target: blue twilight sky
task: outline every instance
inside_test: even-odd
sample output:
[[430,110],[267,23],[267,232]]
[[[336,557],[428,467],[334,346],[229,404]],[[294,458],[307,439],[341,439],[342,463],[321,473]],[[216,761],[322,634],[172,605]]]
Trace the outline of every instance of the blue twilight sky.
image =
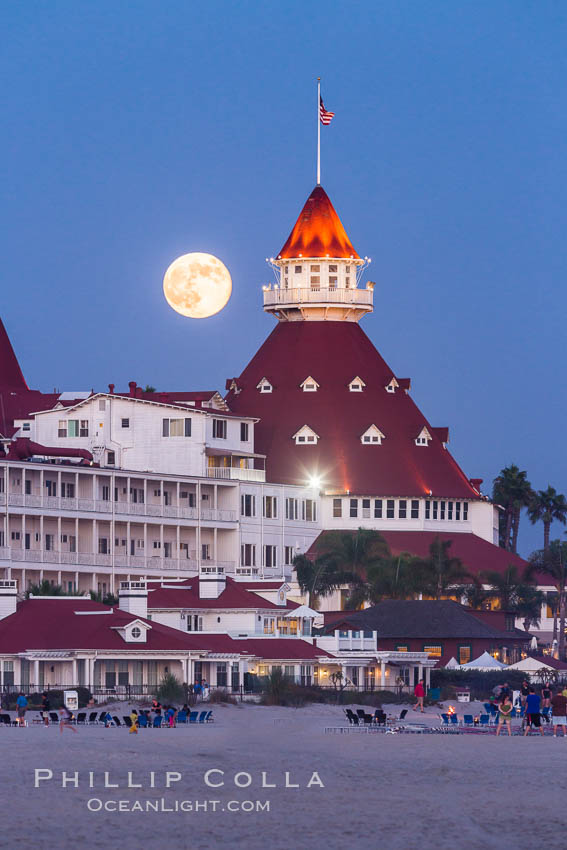
[[[323,182],[358,252],[373,257],[370,278],[376,281],[375,312],[362,326],[398,375],[413,377],[413,397],[434,425],[450,425],[452,451],[469,476],[484,477],[486,491],[501,467],[514,461],[527,470],[533,485],[567,490],[564,438],[566,410],[564,340],[567,247],[566,154],[567,3],[549,0],[402,0],[249,2],[131,0],[127,3],[29,0],[2,6],[0,181],[2,192],[0,227],[3,277],[1,312],[30,386],[44,390],[125,387],[130,379],[168,389],[224,388],[224,379],[240,372],[275,323],[261,310],[261,284],[271,279],[264,258],[278,252],[315,182],[315,77],[322,76],[324,102],[337,116],[323,131]],[[232,271],[233,297],[221,314],[204,321],[185,320],[168,308],[162,293],[163,272],[176,255],[204,250],[219,256]],[[525,554],[540,543],[541,531],[524,521],[520,550]]]

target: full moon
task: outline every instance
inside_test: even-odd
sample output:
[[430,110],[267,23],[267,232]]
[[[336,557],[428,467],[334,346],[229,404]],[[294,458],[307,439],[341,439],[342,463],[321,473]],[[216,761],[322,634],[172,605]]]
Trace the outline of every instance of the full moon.
[[163,282],[163,289],[166,300],[173,309],[182,315],[193,318],[207,318],[222,310],[230,298],[232,290],[231,276],[225,265],[217,258],[210,254],[197,252],[183,255],[174,260],[166,271]]

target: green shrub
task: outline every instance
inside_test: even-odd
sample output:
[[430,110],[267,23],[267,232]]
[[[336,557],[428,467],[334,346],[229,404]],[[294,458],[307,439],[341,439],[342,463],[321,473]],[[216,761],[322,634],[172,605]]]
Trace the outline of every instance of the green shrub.
[[156,698],[161,702],[167,704],[174,703],[184,703],[186,699],[186,690],[183,685],[173,674],[168,673],[164,675],[156,692]]
[[[50,709],[55,711],[63,706],[64,691],[57,689],[47,690],[24,695],[28,698],[28,710],[33,711],[40,710],[43,692],[47,694],[50,704]],[[78,696],[79,708],[85,708],[93,697],[88,688],[81,686],[72,690],[77,690]],[[12,711],[16,709],[16,701],[20,691],[14,691],[9,696],[5,696],[3,700],[3,704],[6,710]]]

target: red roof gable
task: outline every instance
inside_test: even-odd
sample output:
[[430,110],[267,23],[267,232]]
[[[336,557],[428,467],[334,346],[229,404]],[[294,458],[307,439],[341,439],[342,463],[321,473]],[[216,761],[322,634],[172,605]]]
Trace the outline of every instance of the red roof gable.
[[0,320],[0,388],[5,389],[20,390],[27,390],[28,388],[14,351],[6,331],[1,319]]
[[197,576],[181,581],[169,584],[163,581],[166,587],[162,587],[162,582],[148,582],[148,610],[168,608],[174,609],[181,608],[212,609],[258,609],[291,610],[298,607],[297,603],[288,601],[286,605],[277,605],[246,588],[244,584],[227,577],[225,588],[219,597],[210,599],[199,597],[199,577]]
[[[408,394],[400,389],[393,393],[385,390],[394,373],[356,322],[279,322],[238,379],[239,393],[229,392],[225,398],[233,412],[258,416],[260,421],[255,428],[255,451],[266,455],[267,480],[291,484],[303,484],[313,475],[321,476],[325,490],[335,489],[361,495],[424,496],[431,490],[435,497],[478,498],[465,475]],[[320,438],[317,444],[296,445],[292,437],[306,423]],[[362,445],[360,437],[373,423],[386,435],[381,445]],[[426,425],[433,436],[428,446],[417,446],[414,439]],[[317,392],[302,392],[300,385],[309,374],[319,383]],[[364,392],[350,392],[348,385],[357,374],[365,382]],[[264,375],[273,387],[273,393],[260,393],[256,387]]]
[[307,200],[289,237],[278,255],[278,259],[282,259],[304,257],[359,258],[349,239],[343,226],[327,194],[321,186],[316,186]]

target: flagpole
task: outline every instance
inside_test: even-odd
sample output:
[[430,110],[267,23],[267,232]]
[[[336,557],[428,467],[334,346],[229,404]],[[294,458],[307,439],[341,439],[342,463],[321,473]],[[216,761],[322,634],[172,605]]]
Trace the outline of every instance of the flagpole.
[[320,185],[320,76],[317,80],[317,185]]

